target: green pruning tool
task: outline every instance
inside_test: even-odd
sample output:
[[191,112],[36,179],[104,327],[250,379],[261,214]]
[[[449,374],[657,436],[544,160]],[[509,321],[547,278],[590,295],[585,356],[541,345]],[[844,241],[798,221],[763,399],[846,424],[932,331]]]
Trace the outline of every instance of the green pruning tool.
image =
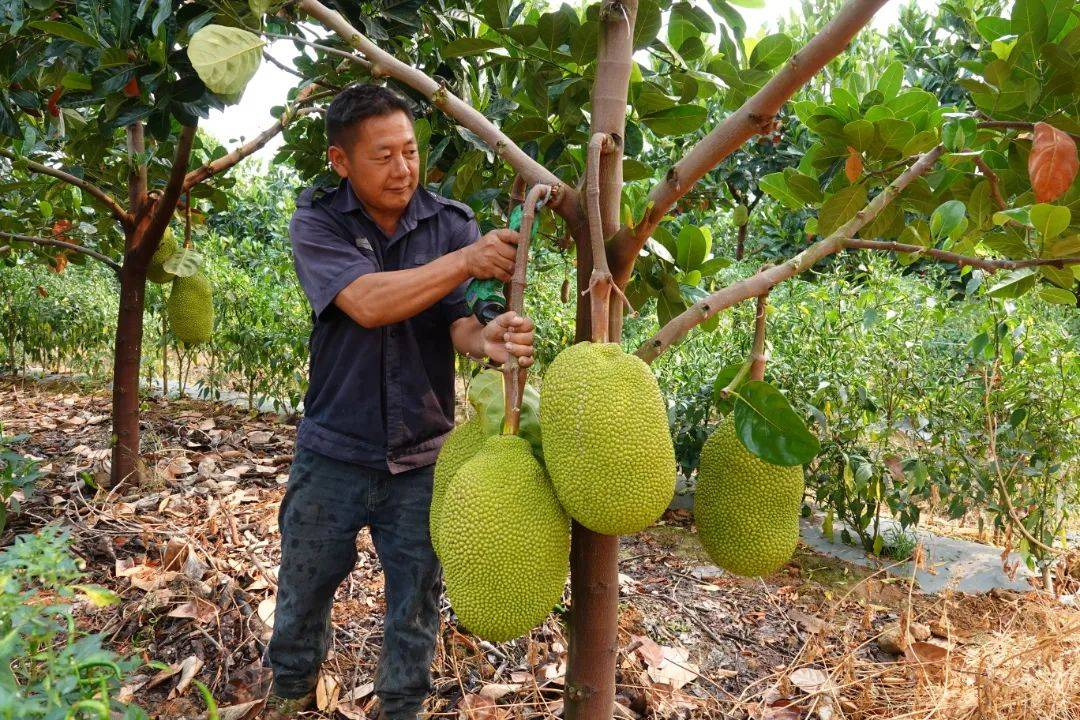
[[[481,324],[485,325],[499,315],[506,312],[507,306],[503,283],[496,278],[472,279],[466,290],[466,302],[468,310],[477,317]],[[516,231],[520,230],[523,212],[523,205],[518,205],[511,212],[508,223],[509,228]],[[538,232],[540,222],[534,222],[531,231],[529,240],[530,244]],[[540,208],[549,200],[546,195],[536,202],[536,209]]]

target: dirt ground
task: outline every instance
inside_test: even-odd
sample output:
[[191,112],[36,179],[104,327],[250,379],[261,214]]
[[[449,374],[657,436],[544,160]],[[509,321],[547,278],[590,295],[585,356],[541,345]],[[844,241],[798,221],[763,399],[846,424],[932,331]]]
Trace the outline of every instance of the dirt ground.
[[[801,549],[785,568],[766,579],[736,578],[714,568],[699,546],[689,513],[673,510],[650,530],[621,540],[617,717],[626,718],[757,718],[763,720],[905,718],[1080,718],[1080,611],[1042,593],[924,596],[906,583]],[[198,678],[212,689],[222,719],[258,718],[268,679],[260,659],[273,617],[278,544],[276,515],[292,456],[295,425],[290,420],[197,401],[145,402],[143,420],[146,479],[140,487],[103,488],[108,478],[108,396],[101,388],[19,381],[0,378],[0,417],[6,435],[28,434],[16,449],[41,460],[46,475],[0,541],[54,522],[67,528],[92,580],[121,594],[122,604],[105,608],[80,607],[82,626],[103,633],[117,650],[169,665],[168,671],[147,670],[129,681],[124,694],[158,718],[205,718],[205,706],[191,682]],[[561,717],[566,658],[566,597],[546,623],[524,638],[498,646],[476,639],[457,626],[447,604],[436,659],[436,688],[427,707],[431,717],[491,720]],[[381,571],[366,531],[358,540],[359,562],[339,591],[334,611],[334,648],[318,686],[320,711],[310,717],[368,718],[377,711],[372,685],[383,612]],[[1080,573],[1080,555],[1067,560],[1059,585],[1075,593]]]

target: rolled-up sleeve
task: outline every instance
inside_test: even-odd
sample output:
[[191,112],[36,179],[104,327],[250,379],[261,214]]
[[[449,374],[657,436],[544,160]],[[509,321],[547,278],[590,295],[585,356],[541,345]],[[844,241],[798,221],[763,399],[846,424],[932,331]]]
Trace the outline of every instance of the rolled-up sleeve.
[[[442,299],[440,306],[447,323],[452,323],[469,314],[465,299],[465,295],[469,280],[467,280]],[[480,237],[479,229],[475,218],[463,218],[453,226],[449,244],[449,252],[457,251],[477,241]]]
[[333,302],[338,293],[363,274],[379,271],[375,259],[361,251],[349,236],[345,228],[332,221],[319,208],[298,208],[291,219],[289,231],[295,269],[302,287],[316,315],[321,315]]

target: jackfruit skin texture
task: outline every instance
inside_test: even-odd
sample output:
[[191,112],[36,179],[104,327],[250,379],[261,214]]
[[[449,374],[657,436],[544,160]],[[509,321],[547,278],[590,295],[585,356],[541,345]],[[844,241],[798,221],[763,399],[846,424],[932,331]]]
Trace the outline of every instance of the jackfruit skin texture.
[[676,465],[665,402],[653,373],[640,358],[624,353],[618,344],[582,342],[563,350],[547,368],[541,389],[540,415],[545,461],[560,502],[570,516],[588,529],[601,534],[616,535],[635,533],[654,523],[669,505],[675,491]]
[[185,344],[192,345],[209,341],[213,330],[214,313],[211,287],[207,278],[201,273],[188,277],[178,277],[173,281],[170,295],[166,305],[169,324],[174,335]]
[[799,518],[804,489],[802,466],[784,467],[770,464],[752,454],[738,438],[733,421],[730,417],[719,424],[702,448],[694,504],[694,512],[700,538],[707,552],[717,565],[734,574],[746,576],[766,575],[782,567],[793,555],[799,536]]
[[162,284],[170,282],[175,278],[173,274],[166,272],[163,267],[163,263],[178,251],[178,246],[171,228],[167,228],[164,233],[157,249],[152,257],[147,274],[147,279],[152,282]]
[[486,439],[479,414],[454,428],[447,437],[441,448],[435,464],[432,497],[429,514],[429,526],[432,543],[437,555],[441,557],[440,544],[438,540],[438,530],[444,496],[452,478],[463,465],[476,454]]
[[493,642],[502,642],[524,635],[542,622],[561,598],[569,571],[570,529],[569,519],[561,508],[545,471],[533,454],[529,442],[517,436],[497,435],[488,437],[479,451],[458,470],[444,496],[440,532],[445,583],[448,597],[458,618],[473,634]]

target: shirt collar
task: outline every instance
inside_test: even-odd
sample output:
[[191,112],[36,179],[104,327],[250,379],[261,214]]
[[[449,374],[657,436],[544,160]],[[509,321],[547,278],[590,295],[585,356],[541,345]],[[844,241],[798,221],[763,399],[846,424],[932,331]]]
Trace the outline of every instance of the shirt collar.
[[[433,216],[439,212],[441,206],[430,192],[419,185],[414,192],[398,223],[398,235],[413,229],[419,220]],[[332,202],[334,209],[346,214],[359,211],[369,220],[374,223],[373,219],[357,196],[347,178],[343,178],[340,182],[335,196]]]

